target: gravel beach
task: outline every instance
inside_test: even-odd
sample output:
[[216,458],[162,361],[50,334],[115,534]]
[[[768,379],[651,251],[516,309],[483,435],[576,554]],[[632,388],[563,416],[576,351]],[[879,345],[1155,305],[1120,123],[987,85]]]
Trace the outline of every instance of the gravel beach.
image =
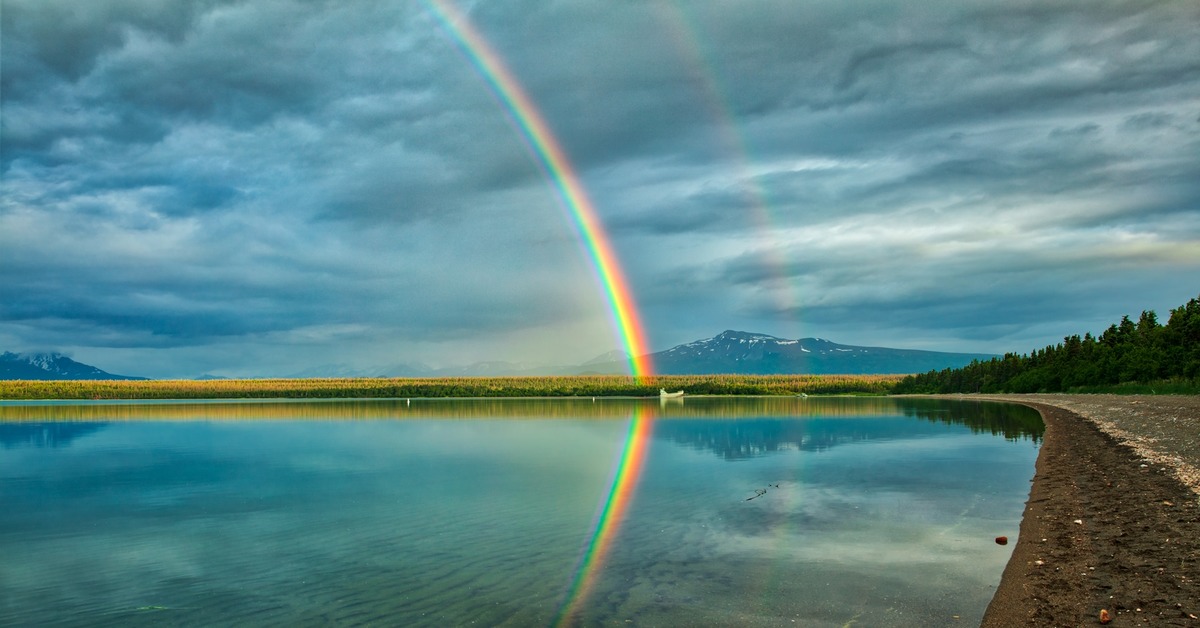
[[1200,626],[1200,400],[1197,396],[1048,395],[965,395],[961,398],[1015,402],[1035,407],[1045,419],[1046,431],[1016,546],[982,624],[986,628],[1015,625],[1066,626],[1100,625],[1102,609],[1112,620],[1108,625]]

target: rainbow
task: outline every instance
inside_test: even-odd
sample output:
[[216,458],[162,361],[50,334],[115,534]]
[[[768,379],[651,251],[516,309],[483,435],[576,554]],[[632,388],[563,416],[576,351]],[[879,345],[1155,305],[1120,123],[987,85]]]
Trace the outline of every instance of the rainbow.
[[593,532],[581,555],[573,580],[569,587],[559,612],[552,625],[563,625],[572,623],[594,585],[626,513],[633,499],[647,455],[653,429],[654,416],[652,410],[638,406],[631,417],[624,444],[611,485],[596,515]]
[[621,269],[609,238],[571,163],[539,110],[515,76],[466,15],[449,0],[425,0],[426,4],[451,38],[483,77],[496,97],[506,109],[535,156],[540,166],[552,181],[578,232],[601,284],[611,309],[611,315],[629,359],[630,372],[638,383],[653,373],[645,330],[636,309],[631,289]]
[[[728,161],[728,170],[737,178],[743,203],[759,234],[760,244],[759,256],[773,277],[759,287],[771,296],[773,309],[778,314],[793,315],[799,311],[801,302],[791,277],[796,275],[785,252],[785,243],[773,219],[769,192],[751,166],[749,142],[743,133],[721,83],[719,71],[702,44],[701,30],[687,14],[694,4],[668,1],[654,4],[668,40],[683,60],[690,63],[688,77],[702,94],[697,102],[706,106],[720,145]],[[787,320],[789,337],[799,337],[801,333],[796,320]]]

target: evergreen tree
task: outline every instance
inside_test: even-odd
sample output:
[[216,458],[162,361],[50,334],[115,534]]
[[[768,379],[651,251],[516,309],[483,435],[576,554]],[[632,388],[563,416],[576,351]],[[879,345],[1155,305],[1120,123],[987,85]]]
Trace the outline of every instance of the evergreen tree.
[[1008,354],[985,362],[975,361],[965,367],[909,376],[895,386],[894,393],[1016,392],[1055,392],[1086,387],[1111,386],[1126,383],[1151,384],[1164,381],[1200,382],[1200,318],[1200,297],[1173,310],[1166,325],[1159,324],[1155,311],[1143,311],[1135,324],[1128,315],[1109,327],[1098,338],[1089,334],[1066,336],[1062,343],[1035,350],[1026,355]]

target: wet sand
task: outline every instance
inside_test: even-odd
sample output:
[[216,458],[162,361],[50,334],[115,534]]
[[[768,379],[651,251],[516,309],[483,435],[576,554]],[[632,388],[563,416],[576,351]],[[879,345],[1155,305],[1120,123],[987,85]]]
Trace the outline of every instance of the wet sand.
[[1111,615],[1111,626],[1147,625],[1168,626],[1200,626],[1200,455],[1200,397],[1178,396],[1050,395],[966,396],[970,398],[1018,402],[1037,408],[1046,422],[1046,431],[1019,536],[1001,582],[981,624],[985,627],[1028,625],[1045,626],[1099,626],[1101,609]]

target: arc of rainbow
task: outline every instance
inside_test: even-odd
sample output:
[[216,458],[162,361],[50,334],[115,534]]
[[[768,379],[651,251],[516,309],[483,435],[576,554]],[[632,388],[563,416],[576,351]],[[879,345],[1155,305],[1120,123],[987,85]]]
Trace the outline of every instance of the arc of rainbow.
[[[678,52],[694,69],[691,76],[699,85],[705,96],[701,100],[707,107],[710,117],[715,124],[718,137],[733,170],[741,182],[740,189],[745,206],[749,209],[758,231],[763,248],[761,257],[774,276],[773,300],[777,312],[794,313],[800,308],[800,299],[790,278],[792,271],[771,216],[771,203],[768,192],[752,171],[749,147],[730,105],[715,65],[702,44],[698,29],[681,2],[670,1],[654,4],[669,40]],[[793,330],[793,335],[798,335],[798,328]]]
[[611,310],[611,315],[627,354],[630,371],[637,383],[654,372],[645,331],[635,306],[632,292],[619,263],[609,238],[575,170],[542,114],[516,77],[467,16],[449,0],[425,0],[426,5],[454,42],[475,67],[493,93],[506,109],[541,167],[550,179],[579,234],[600,282]]
[[630,421],[624,443],[609,490],[597,512],[592,533],[580,557],[578,565],[559,612],[552,625],[563,625],[573,620],[588,597],[596,582],[628,509],[633,500],[647,455],[652,434],[654,417],[653,410],[640,406],[635,409]]

